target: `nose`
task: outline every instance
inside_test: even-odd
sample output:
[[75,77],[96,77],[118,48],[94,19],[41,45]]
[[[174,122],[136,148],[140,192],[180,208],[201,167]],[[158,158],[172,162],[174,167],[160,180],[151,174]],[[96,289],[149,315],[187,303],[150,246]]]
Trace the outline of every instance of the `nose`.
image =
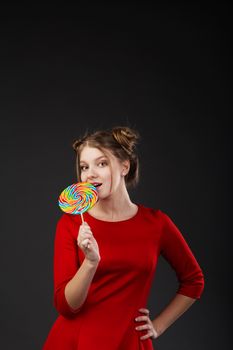
[[85,173],[84,175],[85,179],[86,182],[90,182],[97,178],[98,176],[96,172],[93,168],[89,167]]

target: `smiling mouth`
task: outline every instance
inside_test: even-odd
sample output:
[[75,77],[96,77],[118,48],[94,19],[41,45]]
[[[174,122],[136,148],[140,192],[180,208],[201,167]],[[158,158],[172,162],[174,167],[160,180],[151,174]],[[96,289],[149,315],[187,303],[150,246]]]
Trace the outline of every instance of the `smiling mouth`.
[[101,183],[93,183],[92,185],[96,187],[99,187],[103,184]]

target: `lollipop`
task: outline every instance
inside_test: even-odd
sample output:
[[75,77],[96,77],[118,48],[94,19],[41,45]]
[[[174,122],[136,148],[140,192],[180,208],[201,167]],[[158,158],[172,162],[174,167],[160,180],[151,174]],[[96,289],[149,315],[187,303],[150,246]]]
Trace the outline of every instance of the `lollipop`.
[[98,193],[96,187],[90,183],[86,182],[79,182],[69,186],[63,190],[59,197],[58,202],[59,206],[61,210],[67,213],[77,215],[75,214],[80,214],[83,222],[84,222],[82,214],[86,211],[92,208],[98,199]]

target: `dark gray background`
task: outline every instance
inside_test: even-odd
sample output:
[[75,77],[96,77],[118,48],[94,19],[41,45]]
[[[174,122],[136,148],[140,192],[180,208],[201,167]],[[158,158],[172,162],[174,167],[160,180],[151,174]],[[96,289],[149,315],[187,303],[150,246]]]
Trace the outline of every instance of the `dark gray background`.
[[[85,132],[120,125],[130,126],[140,131],[141,139],[138,149],[141,165],[141,179],[138,187],[129,192],[133,201],[165,211],[179,227],[205,273],[205,289],[201,298],[159,338],[153,342],[156,350],[230,349],[230,309],[230,210],[231,176],[229,164],[231,142],[230,135],[230,61],[230,12],[227,5],[206,7],[200,2],[152,7],[145,2],[125,3],[110,2],[93,5],[41,7],[1,6],[1,77],[0,81],[1,97],[1,192],[2,196],[0,260],[1,272],[1,349],[40,349],[58,314],[52,305],[53,291],[53,242],[56,224],[62,213],[57,204],[58,195],[65,187],[76,181],[74,152],[71,146],[73,141]],[[166,261],[160,258],[148,305],[153,318],[172,298],[178,286],[175,274]]]

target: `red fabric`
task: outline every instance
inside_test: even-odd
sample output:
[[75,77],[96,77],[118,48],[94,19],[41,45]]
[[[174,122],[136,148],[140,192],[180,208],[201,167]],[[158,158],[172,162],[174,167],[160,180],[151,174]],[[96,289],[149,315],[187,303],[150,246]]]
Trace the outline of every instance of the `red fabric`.
[[[101,259],[89,289],[86,300],[78,310],[73,310],[66,301],[64,290],[67,283],[75,274],[85,258],[83,253],[77,244],[77,237],[81,220],[80,215],[63,214],[60,218],[57,225],[54,244],[54,306],[59,314],[52,327],[43,346],[43,350],[153,350],[152,339],[140,340],[140,337],[148,332],[135,330],[136,325],[145,323],[136,323],[135,318],[141,314],[138,309],[147,307],[147,301],[160,253],[166,259],[175,271],[179,284],[177,292],[195,299],[199,299],[203,291],[204,285],[204,277],[200,267],[183,236],[168,215],[158,209],[148,208],[142,205],[138,205],[138,213],[130,219],[118,222],[108,222],[93,218],[88,212],[84,213],[84,220],[88,223],[99,246]],[[153,315],[150,316],[153,321]]]

